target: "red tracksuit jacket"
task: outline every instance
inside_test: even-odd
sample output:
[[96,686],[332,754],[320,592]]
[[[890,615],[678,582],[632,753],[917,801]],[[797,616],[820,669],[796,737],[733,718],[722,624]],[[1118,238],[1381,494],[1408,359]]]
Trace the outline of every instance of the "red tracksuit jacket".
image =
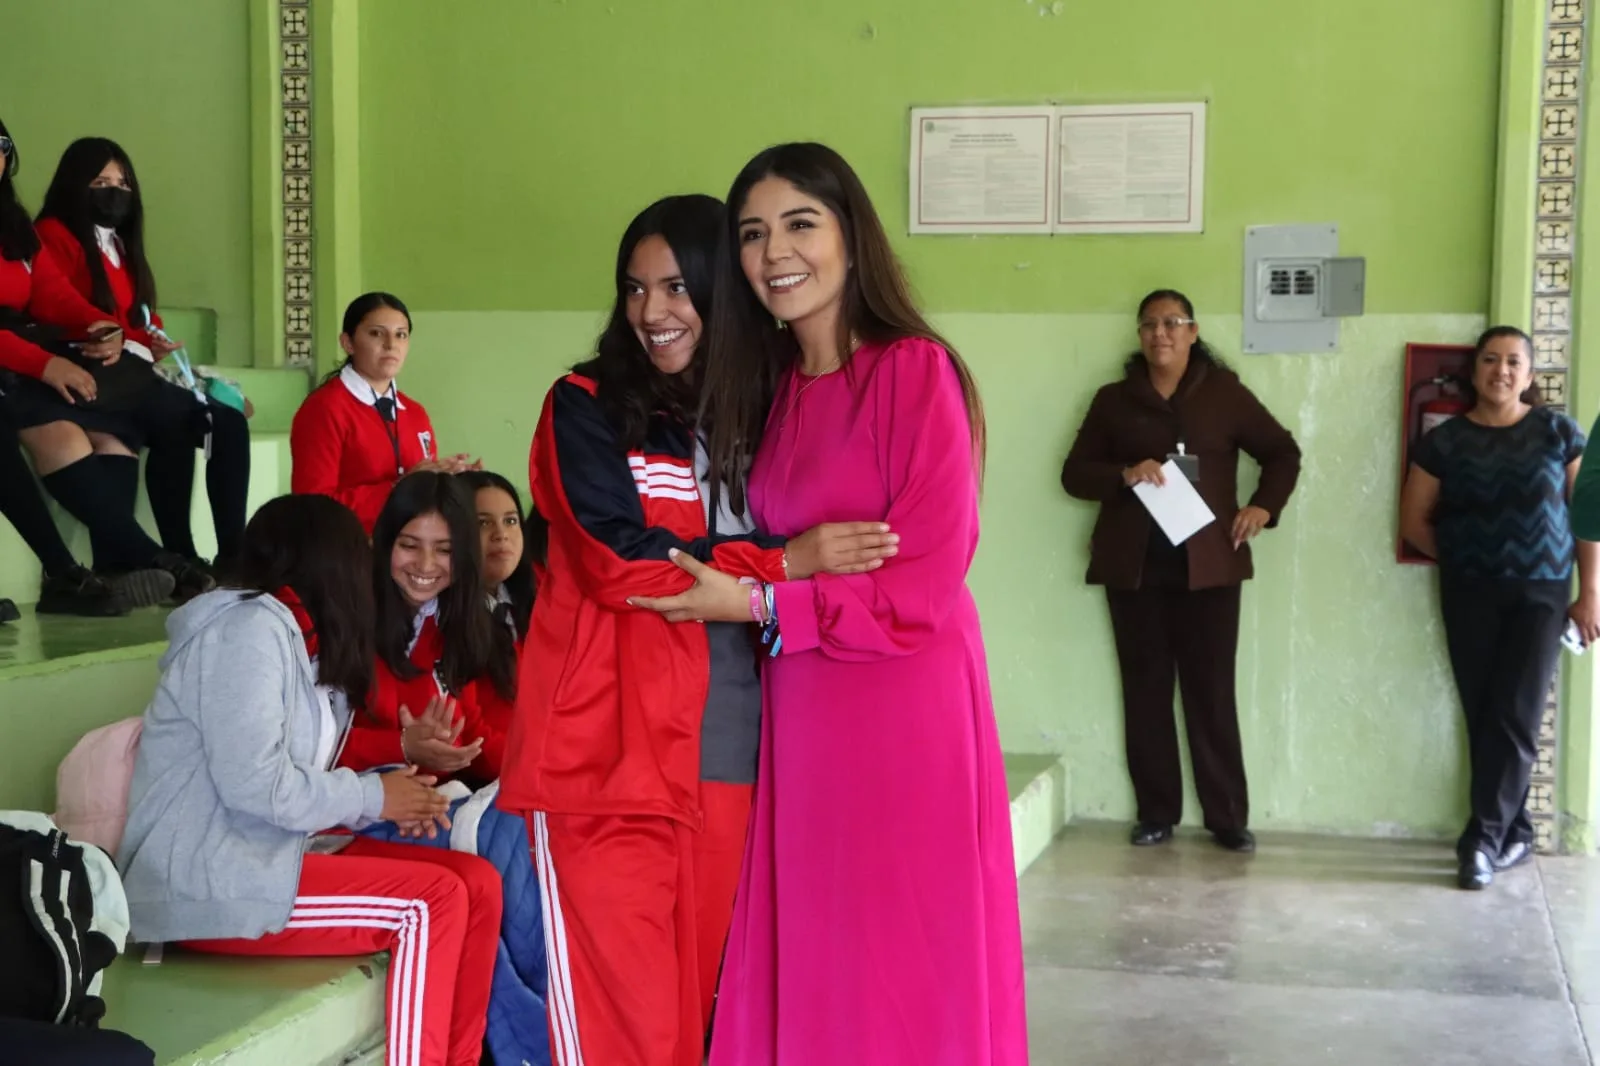
[[[112,316],[95,308],[76,291],[59,269],[52,254],[43,246],[30,263],[0,257],[0,307],[24,313],[36,321],[62,329],[74,337],[83,337],[93,322],[111,320]],[[41,378],[51,354],[8,330],[0,329],[0,368],[15,371],[36,379]]]
[[[57,219],[41,219],[35,227],[42,244],[48,249],[64,277],[87,302],[93,290],[93,282],[84,248],[66,226]],[[115,312],[103,312],[99,317],[117,321],[123,328],[125,338],[149,348],[152,340],[148,330],[131,326],[130,319],[135,294],[133,281],[127,269],[125,259],[114,264],[103,253],[99,253],[116,307]],[[151,314],[155,327],[164,327],[159,315],[152,307]]]
[[[442,636],[434,618],[427,618],[408,659],[422,672],[410,680],[401,680],[380,657],[375,663],[373,683],[365,711],[357,712],[337,764],[360,772],[379,766],[401,764],[407,761],[401,747],[400,706],[405,706],[414,715],[421,715],[431,699],[445,690],[435,673],[443,652]],[[461,737],[466,743],[481,736],[485,742],[481,754],[462,775],[484,784],[500,776],[505,746],[505,724],[503,711],[486,716],[480,701],[480,691],[495,695],[492,684],[487,678],[470,682],[456,695],[458,716],[465,720]]]
[[521,660],[517,700],[507,740],[499,803],[507,811],[602,815],[658,815],[700,828],[699,781],[700,723],[709,684],[710,661],[703,626],[670,624],[659,615],[627,606],[627,598],[668,596],[687,590],[693,580],[667,557],[675,547],[732,574],[776,582],[784,579],[782,540],[747,535],[710,537],[693,466],[693,440],[688,428],[662,415],[652,421],[644,448],[625,453],[597,404],[594,381],[575,373],[557,382],[546,398],[531,451],[530,480],[537,509],[550,522],[549,551]]
[[291,426],[292,492],[299,494],[321,494],[333,497],[354,511],[370,534],[395,482],[412,466],[439,455],[427,410],[413,399],[396,390],[399,401],[395,424],[386,423],[372,404],[352,393],[339,375],[312,391],[298,411]]

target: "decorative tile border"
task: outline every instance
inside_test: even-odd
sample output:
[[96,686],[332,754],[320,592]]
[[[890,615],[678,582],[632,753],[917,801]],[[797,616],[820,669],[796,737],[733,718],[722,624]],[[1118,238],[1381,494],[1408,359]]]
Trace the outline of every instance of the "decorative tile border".
[[279,0],[279,25],[282,132],[281,170],[283,229],[282,271],[284,300],[284,361],[289,366],[312,367],[315,359],[313,300],[313,233],[311,15],[311,0]]
[[[1535,386],[1546,405],[1566,410],[1572,346],[1572,304],[1575,260],[1580,118],[1589,0],[1547,0],[1537,163],[1538,188],[1535,200],[1534,253],[1531,331],[1534,337]],[[1559,849],[1557,786],[1559,759],[1562,679],[1559,670],[1547,695],[1527,807],[1534,824],[1538,850],[1547,852]]]

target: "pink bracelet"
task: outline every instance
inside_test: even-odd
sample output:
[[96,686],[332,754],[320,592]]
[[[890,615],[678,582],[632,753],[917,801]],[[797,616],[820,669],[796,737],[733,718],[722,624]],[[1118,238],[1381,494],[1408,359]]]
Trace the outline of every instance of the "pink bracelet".
[[758,625],[762,625],[766,623],[764,598],[762,586],[757,584],[751,586],[750,595],[750,609],[753,621]]

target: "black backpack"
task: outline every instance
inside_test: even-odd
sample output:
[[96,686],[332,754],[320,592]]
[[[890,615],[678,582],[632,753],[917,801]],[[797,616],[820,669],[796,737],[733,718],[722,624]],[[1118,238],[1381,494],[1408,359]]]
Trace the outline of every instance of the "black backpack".
[[[94,1028],[105,1014],[105,1005],[98,995],[100,974],[115,958],[123,945],[113,937],[126,934],[126,906],[119,881],[108,889],[107,876],[115,883],[115,872],[104,852],[72,841],[44,817],[23,812],[0,812],[0,960],[0,1017]],[[116,898],[124,914],[113,915],[110,935],[96,921],[96,885]]]

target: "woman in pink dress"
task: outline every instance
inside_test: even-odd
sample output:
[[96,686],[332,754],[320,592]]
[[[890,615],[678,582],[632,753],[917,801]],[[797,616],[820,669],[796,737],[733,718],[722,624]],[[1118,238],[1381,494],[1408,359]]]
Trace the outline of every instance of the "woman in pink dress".
[[749,468],[749,502],[762,530],[791,536],[827,520],[881,516],[899,537],[899,554],[872,572],[751,586],[681,556],[697,584],[681,597],[635,602],[677,621],[763,620],[773,654],[765,674],[760,763],[751,832],[720,989],[711,1054],[712,1066],[1022,1066],[1027,1060],[1024,982],[1008,801],[977,610],[964,581],[976,548],[984,430],[981,406],[969,370],[917,311],[871,201],[847,162],[821,144],[789,144],[763,151],[742,170],[728,197],[733,255],[724,264],[709,352],[706,421],[710,427],[713,489],[742,504],[742,471]]

